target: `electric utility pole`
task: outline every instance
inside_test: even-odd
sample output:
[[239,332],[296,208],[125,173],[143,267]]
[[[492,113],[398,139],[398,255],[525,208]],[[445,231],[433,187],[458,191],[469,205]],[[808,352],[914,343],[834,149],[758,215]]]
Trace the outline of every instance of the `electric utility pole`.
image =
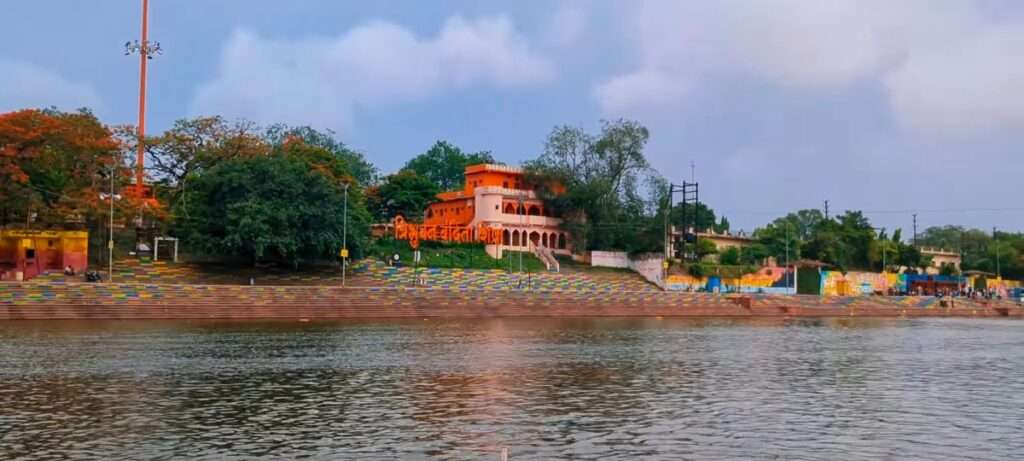
[[824,203],[824,209],[825,219],[828,220],[829,218],[829,200],[825,200]]
[[915,212],[912,216],[913,220],[913,239],[912,239],[914,248],[915,247],[916,249],[918,245],[917,237],[918,233],[917,232],[917,215]]
[[1000,249],[999,242],[997,238],[997,231],[996,227],[993,227],[993,243],[995,244],[996,254],[996,271],[997,279],[1001,279],[1000,253]]

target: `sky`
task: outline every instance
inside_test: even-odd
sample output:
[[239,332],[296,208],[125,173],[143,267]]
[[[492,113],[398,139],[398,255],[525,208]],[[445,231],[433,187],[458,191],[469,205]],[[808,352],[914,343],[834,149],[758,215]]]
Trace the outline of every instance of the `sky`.
[[[537,157],[551,128],[565,124],[596,132],[602,119],[633,118],[651,129],[646,154],[653,167],[675,183],[690,179],[692,161],[702,200],[730,219],[734,229],[752,230],[793,209],[829,207],[831,213],[862,209],[876,226],[910,230],[914,212],[920,229],[945,224],[1023,231],[1024,220],[1024,3],[1010,0],[836,0],[604,1],[430,2],[410,1],[344,2],[333,0],[150,0],[150,39],[160,42],[163,51],[149,65],[148,131],[156,132],[187,116],[218,115],[265,124],[279,122],[328,129],[388,174],[442,138],[468,151],[486,150],[510,165]],[[4,3],[5,26],[0,29],[0,112],[28,107],[90,108],[107,124],[136,123],[139,59],[123,55],[124,42],[138,38],[141,0],[39,1]]]

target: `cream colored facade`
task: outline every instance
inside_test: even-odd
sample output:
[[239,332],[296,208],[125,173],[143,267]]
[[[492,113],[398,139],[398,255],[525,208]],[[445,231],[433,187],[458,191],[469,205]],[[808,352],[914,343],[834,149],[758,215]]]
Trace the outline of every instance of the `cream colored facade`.
[[488,245],[488,253],[500,258],[503,250],[518,251],[533,251],[535,247],[543,247],[556,254],[568,255],[572,253],[568,232],[561,229],[562,219],[553,216],[535,192],[523,183],[523,170],[517,167],[501,165],[482,164],[466,167],[466,182],[463,189],[438,194],[439,201],[430,205],[426,213],[425,225],[453,225],[475,227],[480,225],[502,229],[502,245]]
[[937,248],[920,247],[919,250],[923,256],[929,256],[933,259],[931,266],[927,268],[926,272],[933,275],[939,273],[943,264],[952,264],[959,272],[961,269],[961,256],[958,252]]

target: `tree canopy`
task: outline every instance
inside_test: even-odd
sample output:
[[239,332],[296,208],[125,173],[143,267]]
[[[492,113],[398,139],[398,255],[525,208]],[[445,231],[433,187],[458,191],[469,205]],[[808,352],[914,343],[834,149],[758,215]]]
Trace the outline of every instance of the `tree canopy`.
[[[564,220],[564,226],[571,234],[579,250],[614,249],[636,252],[645,251],[658,251],[663,248],[664,232],[662,204],[664,183],[649,167],[643,151],[650,134],[646,128],[633,120],[602,121],[601,133],[594,135],[576,127],[556,126],[549,135],[542,155],[525,165],[527,181],[537,187],[541,196]],[[651,193],[645,198],[641,192],[645,179]]]
[[463,185],[465,168],[471,165],[483,163],[497,163],[490,152],[484,151],[473,153],[465,153],[458,147],[446,141],[437,141],[430,149],[408,161],[402,169],[411,171],[435,184],[438,189],[445,191],[459,188]]
[[[347,165],[326,149],[299,141],[284,143],[267,156],[243,157],[224,160],[195,178],[192,186],[194,197],[189,218],[179,220],[178,231],[191,242],[209,253],[246,259],[255,262],[266,260],[286,262],[296,266],[305,261],[333,257],[341,247],[345,222],[344,213],[344,184],[357,184],[347,171]],[[348,187],[348,245],[355,257],[361,255],[368,243],[370,218],[359,187]]]
[[274,124],[267,128],[263,135],[264,139],[273,146],[280,146],[291,140],[299,139],[308,145],[320,148],[343,162],[346,170],[358,183],[365,185],[373,184],[377,180],[378,170],[367,160],[363,154],[350,148],[336,138],[336,134],[332,130],[320,131],[308,126],[290,126],[283,124]]
[[420,221],[428,205],[434,201],[439,190],[435,183],[411,170],[401,170],[400,172],[385,177],[381,184],[372,187],[367,190],[368,207],[377,221],[389,221],[399,214],[410,221]]
[[121,182],[121,174],[128,174],[120,165],[121,146],[115,135],[90,112],[84,109],[74,112],[29,109],[0,114],[0,202],[2,206],[2,224],[17,223],[46,226],[84,221],[102,214],[106,207],[102,205],[100,193],[108,190],[110,174],[118,175],[117,182]]

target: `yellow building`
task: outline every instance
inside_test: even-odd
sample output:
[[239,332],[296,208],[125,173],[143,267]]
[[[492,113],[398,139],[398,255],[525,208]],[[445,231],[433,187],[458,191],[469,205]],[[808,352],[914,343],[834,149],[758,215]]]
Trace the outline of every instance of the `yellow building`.
[[19,276],[26,280],[44,272],[52,270],[61,270],[69,266],[77,272],[86,270],[88,262],[88,231],[18,230],[0,230],[0,280],[16,280]]

